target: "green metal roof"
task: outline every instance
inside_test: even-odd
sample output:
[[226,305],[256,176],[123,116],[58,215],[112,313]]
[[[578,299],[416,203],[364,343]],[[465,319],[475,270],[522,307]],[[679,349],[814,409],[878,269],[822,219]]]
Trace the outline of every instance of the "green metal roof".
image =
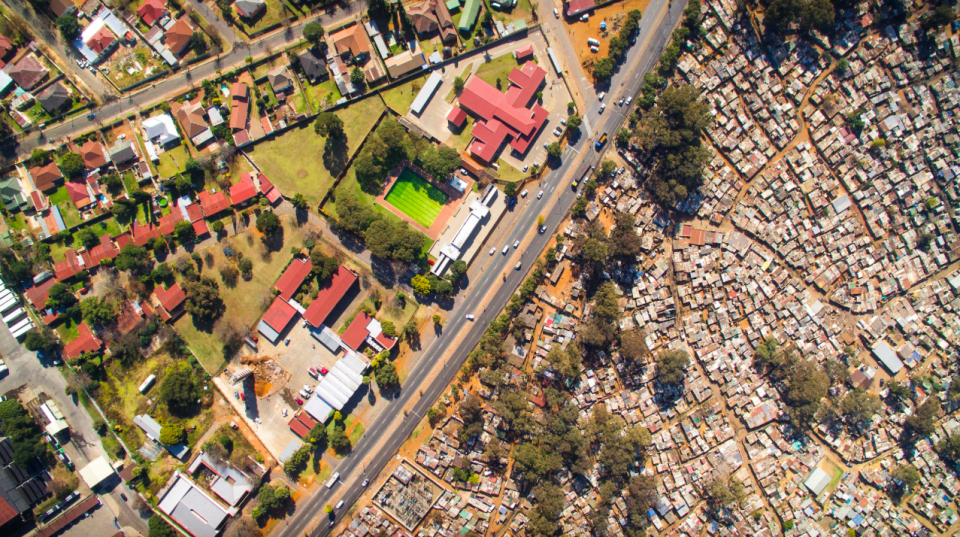
[[455,13],[460,10],[460,4],[459,0],[450,0],[446,2],[446,6],[451,13]]
[[469,32],[475,24],[480,8],[482,1],[480,0],[466,0],[458,27],[462,31]]

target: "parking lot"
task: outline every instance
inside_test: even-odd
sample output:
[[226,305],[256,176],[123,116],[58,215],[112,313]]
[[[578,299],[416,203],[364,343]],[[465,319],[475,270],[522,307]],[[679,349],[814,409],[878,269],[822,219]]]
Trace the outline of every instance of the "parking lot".
[[58,534],[61,537],[76,537],[99,536],[106,536],[113,535],[120,530],[119,526],[115,523],[115,519],[111,510],[102,506],[89,512],[85,518],[79,518],[71,525]]
[[[312,336],[310,328],[303,319],[299,318],[287,332],[284,340],[278,340],[277,345],[272,344],[263,337],[258,344],[260,348],[260,356],[270,356],[292,375],[286,386],[294,397],[302,397],[297,394],[306,384],[313,388],[319,380],[310,376],[308,370],[312,366],[319,366],[331,369],[343,352],[333,353]],[[288,340],[289,344],[284,342]]]

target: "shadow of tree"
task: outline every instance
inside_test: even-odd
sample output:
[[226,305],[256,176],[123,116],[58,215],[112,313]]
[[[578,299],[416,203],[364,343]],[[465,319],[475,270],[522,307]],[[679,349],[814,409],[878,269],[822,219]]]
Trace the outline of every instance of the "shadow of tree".
[[324,167],[329,171],[332,176],[338,176],[344,169],[348,160],[348,141],[346,136],[338,138],[327,137],[322,158]]

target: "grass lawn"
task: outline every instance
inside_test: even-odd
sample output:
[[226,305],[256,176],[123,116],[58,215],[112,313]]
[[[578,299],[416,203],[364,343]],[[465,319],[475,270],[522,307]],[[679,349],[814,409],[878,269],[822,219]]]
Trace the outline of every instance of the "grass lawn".
[[526,19],[528,25],[532,20],[532,8],[529,0],[518,0],[517,5],[512,8],[508,8],[502,11],[491,9],[494,19],[500,21],[504,24],[511,23],[519,19]]
[[386,196],[385,201],[389,203],[426,228],[430,227],[446,202],[448,198],[442,191],[412,171],[408,168],[403,171]]
[[[58,241],[50,243],[51,249],[51,257],[54,262],[64,261],[66,252],[69,248],[80,249],[82,245],[77,237],[79,230],[73,234],[73,240],[71,244],[65,245],[62,241]],[[108,234],[112,237],[119,235],[122,231],[119,224],[114,217],[84,227],[91,227],[98,236]]]
[[[252,219],[248,230],[229,240],[232,249],[253,261],[254,267],[251,280],[238,279],[236,286],[231,288],[223,283],[218,273],[219,268],[234,261],[228,261],[219,244],[206,250],[214,255],[213,267],[207,267],[205,262],[204,274],[212,277],[220,284],[219,291],[225,307],[225,315],[244,327],[252,327],[269,305],[273,297],[271,288],[290,261],[290,247],[301,247],[303,243],[294,219],[285,216],[281,218],[283,225],[283,243],[267,261],[263,261],[259,252],[260,240],[247,241],[246,235],[252,232],[256,234]],[[222,342],[209,327],[197,328],[188,312],[176,322],[175,326],[205,369],[213,375],[224,363]]]
[[57,325],[55,329],[63,342],[68,343],[79,336],[78,326],[82,320],[78,315],[77,318],[69,317],[64,321]]
[[316,84],[311,84],[308,82],[302,83],[303,92],[297,95],[295,103],[298,111],[306,113],[308,111],[307,98],[314,111],[318,111],[322,109],[323,102],[332,105],[341,98],[338,88],[332,78],[327,80]]
[[190,155],[186,146],[182,144],[174,148],[164,152],[159,155],[159,162],[157,169],[160,179],[166,179],[175,176],[183,170],[186,162]]
[[516,169],[501,158],[498,161],[499,169],[497,170],[500,179],[505,181],[514,182],[521,180],[529,176],[531,172],[524,173]]
[[56,192],[49,197],[51,204],[58,206],[65,225],[69,228],[78,225],[82,222],[79,212],[75,205],[71,199],[65,186],[61,186]]
[[122,180],[125,188],[128,193],[131,193],[140,190],[138,182],[133,172],[127,171],[121,175]]
[[398,332],[403,329],[405,325],[413,316],[420,305],[410,295],[406,295],[406,300],[403,308],[400,308],[395,305],[392,297],[385,299],[380,309],[377,313],[376,318],[382,322],[387,321],[393,322]]
[[334,113],[343,121],[346,134],[346,147],[336,147],[331,151],[325,151],[325,139],[315,134],[311,125],[291,130],[276,139],[257,145],[252,153],[252,157],[276,186],[288,197],[298,192],[304,195],[311,206],[316,207],[333,184],[336,176],[340,173],[351,155],[355,152],[381,115],[384,109],[383,101],[374,96]]
[[468,144],[472,138],[472,132],[475,122],[474,118],[468,115],[464,125],[459,133],[454,132],[448,139],[446,143],[461,152],[465,152]]
[[28,226],[26,219],[22,212],[18,211],[16,214],[10,215],[6,217],[6,223],[10,229],[19,230],[26,230]]
[[254,19],[244,19],[240,17],[238,12],[234,9],[234,15],[236,20],[235,27],[248,36],[280,22],[285,16],[284,9],[280,0],[265,0],[266,8],[262,15]]
[[[343,422],[352,445],[355,445],[365,431],[363,424],[357,421],[354,415],[347,415]],[[335,421],[331,419],[327,426],[328,438],[333,432]],[[331,448],[326,451],[337,458],[342,458],[340,455],[335,453]]]
[[484,63],[479,67],[475,74],[492,86],[497,87],[497,79],[501,80],[500,90],[505,92],[509,85],[508,76],[512,70],[518,66],[516,60],[512,54],[508,53]]
[[395,87],[385,91],[381,92],[382,98],[390,108],[402,116],[407,113],[416,96],[425,82],[425,78],[422,77],[417,79]]

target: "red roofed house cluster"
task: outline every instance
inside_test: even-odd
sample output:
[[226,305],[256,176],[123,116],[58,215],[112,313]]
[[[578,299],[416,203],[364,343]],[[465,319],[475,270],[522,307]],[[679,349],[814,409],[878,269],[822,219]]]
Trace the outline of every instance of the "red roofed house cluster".
[[312,272],[313,266],[311,259],[303,259],[296,257],[283,273],[274,286],[283,300],[291,300],[306,278]]
[[320,286],[318,295],[309,306],[304,314],[304,319],[315,328],[319,328],[330,314],[342,298],[357,281],[357,276],[341,265],[326,283]]
[[505,94],[478,77],[472,77],[464,89],[459,99],[459,107],[479,117],[472,133],[475,139],[469,146],[470,153],[475,157],[487,163],[494,162],[498,152],[508,137],[512,139],[510,146],[519,153],[525,153],[534,139],[547,121],[548,111],[538,104],[534,104],[532,108],[526,108],[545,80],[546,72],[533,62],[528,62],[521,68],[515,68],[508,76],[511,85]]
[[359,351],[365,341],[379,351],[392,349],[397,340],[384,335],[379,321],[369,316],[366,312],[361,310],[344,332],[341,337],[342,342],[355,351]]

